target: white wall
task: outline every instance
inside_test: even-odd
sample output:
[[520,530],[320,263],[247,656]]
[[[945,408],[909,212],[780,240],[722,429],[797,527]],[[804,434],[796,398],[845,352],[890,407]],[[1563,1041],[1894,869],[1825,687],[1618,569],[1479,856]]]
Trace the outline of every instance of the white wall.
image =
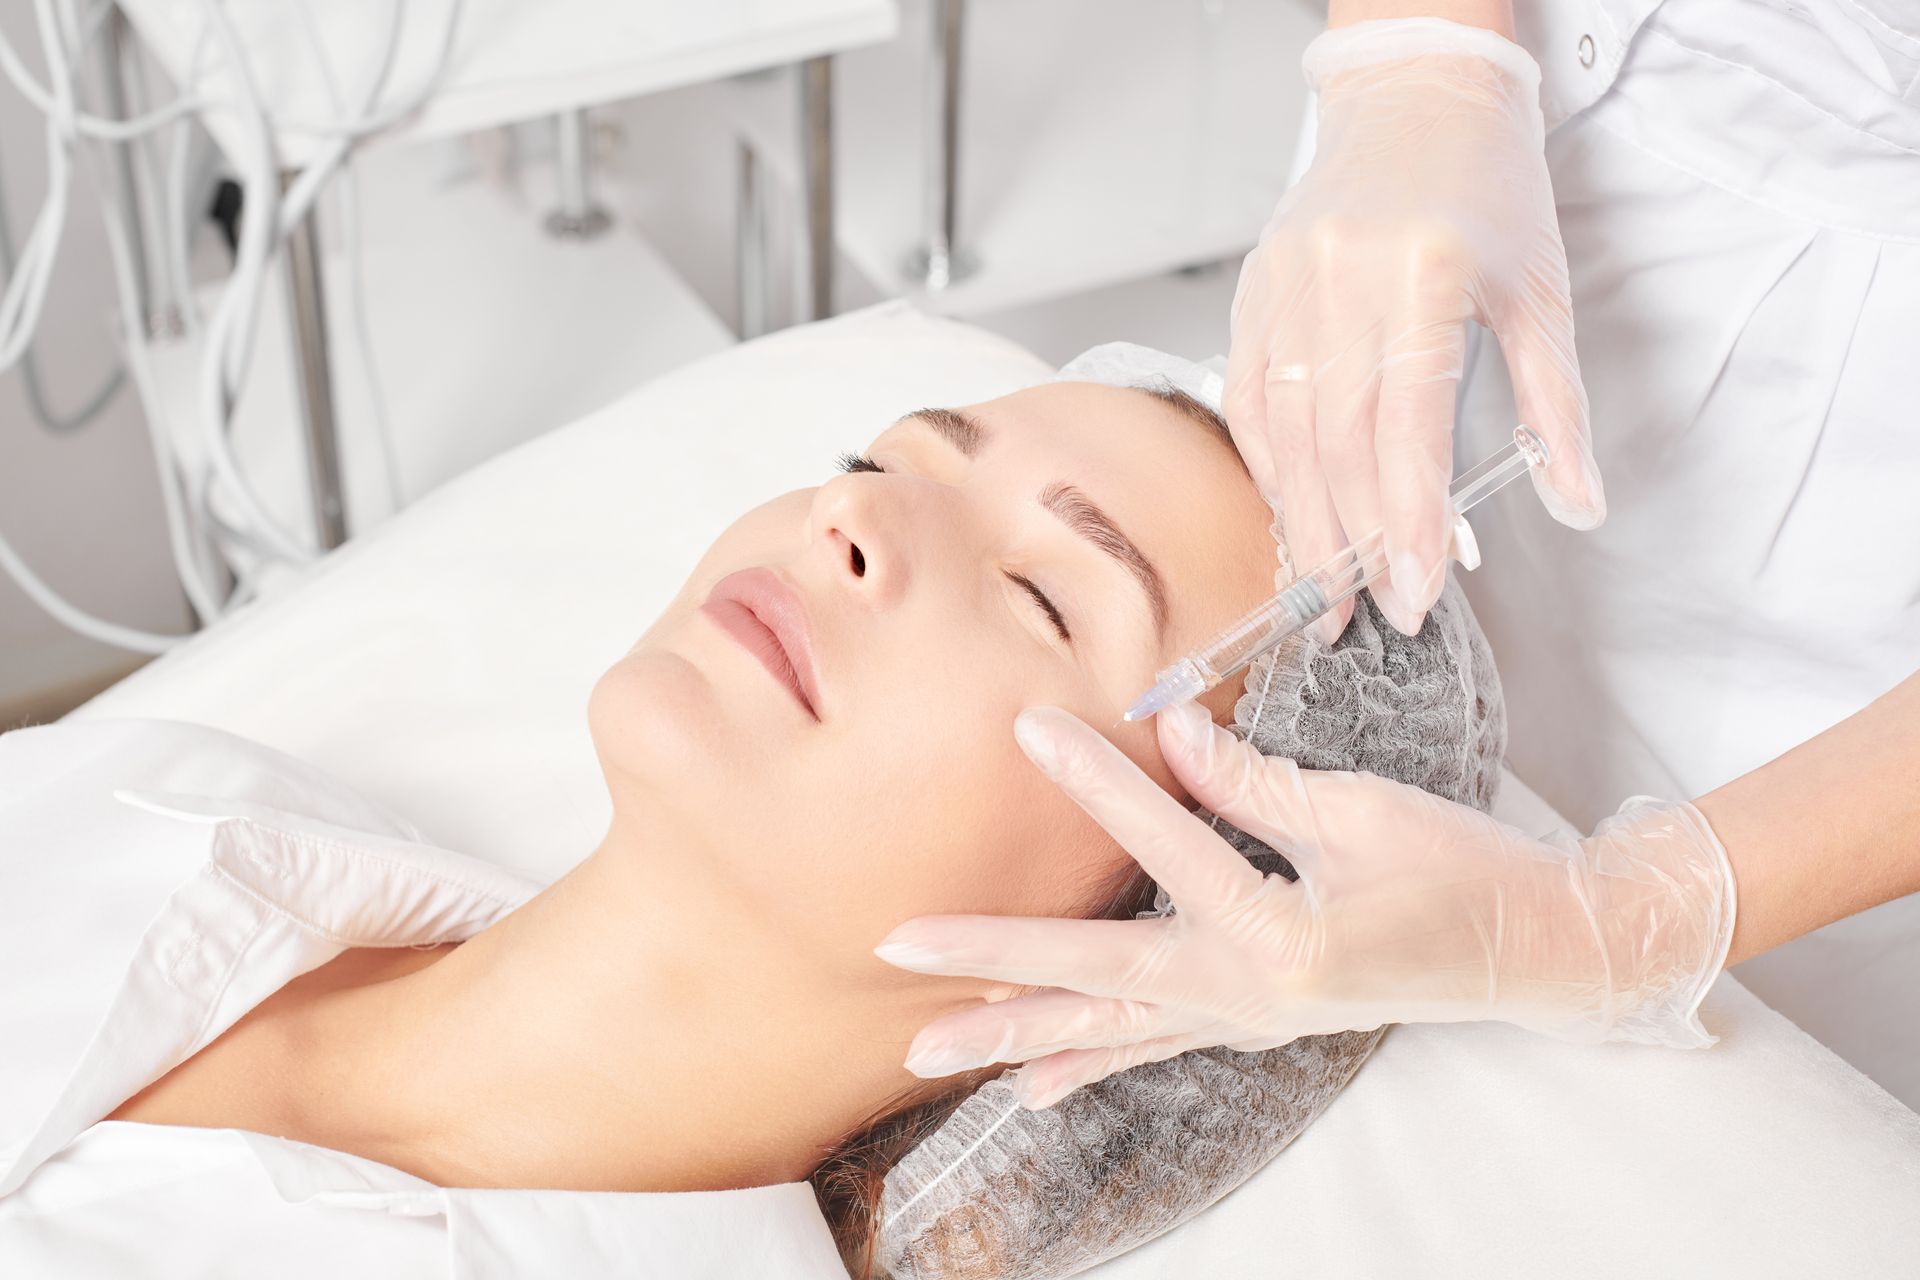
[[[52,587],[81,607],[120,623],[171,633],[185,627],[189,615],[167,553],[163,513],[144,427],[130,386],[90,425],[72,435],[54,436],[40,427],[31,414],[21,369],[0,373],[0,531]],[[115,299],[104,236],[87,176],[75,174],[72,208],[34,353],[45,395],[56,412],[69,410],[87,398],[116,364],[113,318]],[[36,689],[94,678],[126,667],[133,655],[79,637],[41,611],[6,577],[0,574],[0,709],[11,706]],[[16,247],[26,238],[45,192],[46,160],[43,120],[8,84],[0,81],[0,184]],[[42,72],[30,0],[0,0],[0,24],[37,76]]]

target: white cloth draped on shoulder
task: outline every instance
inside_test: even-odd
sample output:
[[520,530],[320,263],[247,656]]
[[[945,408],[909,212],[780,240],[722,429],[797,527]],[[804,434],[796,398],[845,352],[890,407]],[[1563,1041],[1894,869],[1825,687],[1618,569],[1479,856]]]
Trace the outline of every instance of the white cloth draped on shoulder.
[[16,731],[0,738],[0,973],[33,975],[0,989],[0,1276],[74,1279],[258,1274],[283,1277],[700,1276],[822,1277],[843,1274],[838,1255],[806,1182],[730,1191],[642,1194],[441,1188],[376,1161],[249,1131],[101,1121],[124,1100],[207,1044],[271,992],[350,947],[425,944],[469,938],[532,896],[538,883],[478,859],[418,842],[411,827],[299,761],[214,729],[161,721],[109,720]]

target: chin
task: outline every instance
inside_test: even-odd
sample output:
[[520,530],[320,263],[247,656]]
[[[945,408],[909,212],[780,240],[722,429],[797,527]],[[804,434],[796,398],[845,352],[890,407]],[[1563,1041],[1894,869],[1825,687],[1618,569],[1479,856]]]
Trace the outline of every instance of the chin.
[[588,701],[588,727],[617,811],[629,803],[684,810],[704,820],[738,802],[741,795],[762,792],[779,776],[780,761],[789,758],[793,745],[779,729],[784,717],[754,714],[755,708],[742,706],[742,691],[726,687],[720,678],[677,651],[649,646],[639,647],[608,669],[595,684]]

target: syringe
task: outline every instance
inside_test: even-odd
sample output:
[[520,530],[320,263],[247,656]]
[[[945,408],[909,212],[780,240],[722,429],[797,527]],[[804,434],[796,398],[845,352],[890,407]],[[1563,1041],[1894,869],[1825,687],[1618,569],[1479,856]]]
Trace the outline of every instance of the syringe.
[[[1338,553],[1238,619],[1212,640],[1158,673],[1155,685],[1128,707],[1124,719],[1135,722],[1211,689],[1381,577],[1387,569],[1383,530],[1377,530]],[[1458,478],[1450,490],[1453,511],[1459,516],[1518,477],[1549,462],[1549,453],[1541,437],[1523,424],[1516,429],[1513,442]]]

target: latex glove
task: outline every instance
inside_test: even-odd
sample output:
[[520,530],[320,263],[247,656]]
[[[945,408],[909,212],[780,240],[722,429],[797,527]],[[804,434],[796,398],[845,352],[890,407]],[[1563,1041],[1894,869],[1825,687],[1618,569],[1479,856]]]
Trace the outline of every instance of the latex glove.
[[1058,708],[1029,709],[1015,728],[1026,753],[1127,850],[1173,899],[1174,915],[1126,921],[923,916],[898,926],[875,953],[902,968],[1045,988],[939,1018],[918,1033],[905,1065],[931,1077],[992,1063],[1032,1061],[1014,1083],[1026,1104],[1038,1108],[1117,1070],[1218,1043],[1253,1051],[1302,1037],[1395,1022],[1501,1020],[1570,1040],[1628,1040],[1689,1047],[1712,1043],[1694,1012],[1725,960],[1734,920],[1734,883],[1726,854],[1701,814],[1687,803],[1632,802],[1587,838],[1549,845],[1475,811],[1369,774],[1303,772],[1285,758],[1263,756],[1188,703],[1158,716],[1159,741],[1171,770],[1197,801],[1290,858],[1300,881],[1264,875],[1095,731]]
[[[1606,501],[1588,443],[1588,406],[1576,359],[1567,266],[1546,165],[1537,65],[1522,48],[1488,30],[1430,18],[1365,22],[1325,32],[1307,48],[1303,68],[1319,95],[1319,124],[1312,166],[1281,201],[1242,269],[1233,305],[1223,408],[1235,442],[1284,528],[1283,553],[1297,573],[1310,570],[1347,544],[1383,527],[1390,571],[1373,593],[1393,625],[1412,635],[1444,585],[1456,385],[1463,372],[1467,320],[1477,320],[1496,335],[1512,378],[1520,418],[1547,443],[1552,462],[1532,478],[1553,517],[1582,530],[1602,522]],[[1330,644],[1352,614],[1350,602],[1318,624]]]

